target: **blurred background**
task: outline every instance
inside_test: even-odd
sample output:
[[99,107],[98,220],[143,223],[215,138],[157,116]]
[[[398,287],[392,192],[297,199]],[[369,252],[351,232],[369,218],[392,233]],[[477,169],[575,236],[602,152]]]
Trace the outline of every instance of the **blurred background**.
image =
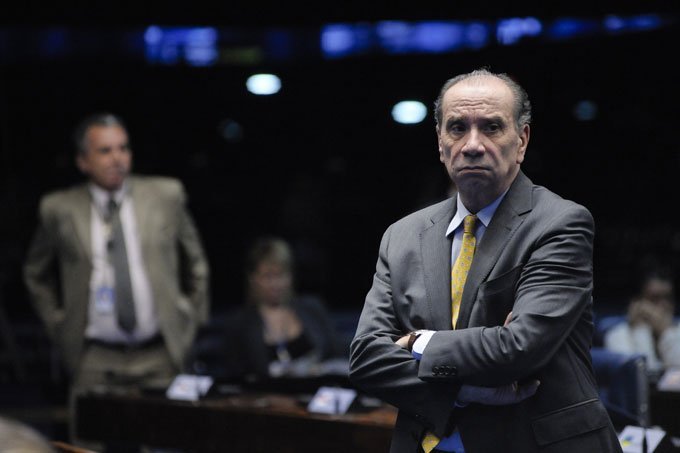
[[677,138],[679,94],[677,73],[672,64],[679,39],[679,15],[665,2],[614,2],[610,5],[572,4],[561,8],[476,5],[390,6],[348,4],[266,7],[262,4],[166,7],[150,4],[135,7],[63,5],[49,9],[29,4],[8,10],[0,19],[0,267],[0,304],[28,363],[46,364],[45,373],[58,373],[49,357],[30,358],[42,350],[30,346],[40,335],[21,280],[21,264],[36,223],[37,203],[45,192],[82,181],[73,163],[72,129],[83,116],[96,111],[112,111],[127,121],[137,173],[174,175],[186,183],[190,207],[203,238],[212,269],[213,311],[243,303],[243,252],[254,238],[267,233],[282,236],[292,243],[298,260],[297,285],[300,291],[320,294],[334,311],[359,311],[371,283],[381,234],[390,223],[412,211],[445,198],[449,181],[438,159],[432,107],[441,85],[451,76],[483,66],[511,75],[527,89],[535,107],[532,134],[524,170],[533,181],[588,207],[596,218],[595,306],[600,312],[624,310],[638,260],[651,253],[659,255],[677,270],[680,248],[679,220],[673,209],[679,193],[680,151]]

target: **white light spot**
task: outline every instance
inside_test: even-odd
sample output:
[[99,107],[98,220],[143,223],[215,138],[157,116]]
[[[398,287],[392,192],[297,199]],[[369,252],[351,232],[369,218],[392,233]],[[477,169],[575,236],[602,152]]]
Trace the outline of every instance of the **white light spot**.
[[408,101],[402,101],[395,104],[392,110],[392,116],[395,121],[402,124],[414,124],[422,122],[427,115],[427,108],[422,102],[410,100]]
[[249,77],[246,83],[248,91],[257,95],[269,95],[277,93],[281,88],[281,80],[276,75],[270,74],[256,74]]

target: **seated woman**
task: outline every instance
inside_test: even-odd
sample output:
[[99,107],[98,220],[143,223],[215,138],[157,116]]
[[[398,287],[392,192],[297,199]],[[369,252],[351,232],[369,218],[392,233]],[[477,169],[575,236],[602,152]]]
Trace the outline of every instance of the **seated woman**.
[[606,332],[604,339],[604,347],[617,352],[630,353],[640,353],[645,355],[647,360],[647,368],[651,377],[658,377],[666,368],[675,367],[680,367],[680,327],[674,321],[675,299],[674,282],[670,272],[662,268],[651,270],[644,274],[636,296],[632,298],[628,306],[627,321],[613,327]]
[[227,330],[228,338],[227,344],[233,355],[230,365],[231,371],[241,376],[260,378],[287,376],[308,376],[323,373],[323,361],[333,358],[348,358],[341,346],[332,320],[321,300],[311,297],[301,297],[295,293],[293,282],[293,257],[289,245],[279,238],[261,238],[255,242],[246,257],[247,303],[229,317]]

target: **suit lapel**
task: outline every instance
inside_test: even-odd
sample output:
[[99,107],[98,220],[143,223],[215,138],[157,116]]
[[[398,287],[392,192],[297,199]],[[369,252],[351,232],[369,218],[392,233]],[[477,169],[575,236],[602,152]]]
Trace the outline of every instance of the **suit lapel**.
[[[152,201],[155,197],[149,196],[145,193],[145,186],[135,177],[129,177],[130,190],[130,198],[133,204],[136,226],[140,241],[140,246],[143,252],[145,251],[145,246],[149,243],[148,238],[149,232],[148,223],[150,214],[153,210]],[[143,257],[147,257],[147,253],[143,253]]]
[[72,207],[73,210],[71,218],[75,235],[80,243],[83,251],[90,263],[92,259],[91,224],[91,196],[86,185],[82,185],[75,190],[74,194],[75,200]]
[[441,209],[431,217],[432,226],[422,231],[421,236],[421,248],[424,270],[425,287],[430,310],[433,330],[451,330],[451,292],[450,287],[451,247],[452,239],[445,236],[448,225],[456,211],[455,196],[443,204]]
[[459,328],[467,326],[477,294],[480,285],[486,280],[506,245],[524,219],[523,214],[531,210],[532,182],[520,171],[508,192],[496,211],[482,239],[477,246],[474,257],[466,282],[462,298],[458,324]]

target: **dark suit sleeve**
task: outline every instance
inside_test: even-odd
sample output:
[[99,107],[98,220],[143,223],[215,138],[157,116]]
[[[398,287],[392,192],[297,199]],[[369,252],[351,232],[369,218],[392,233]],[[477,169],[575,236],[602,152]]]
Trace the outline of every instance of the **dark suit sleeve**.
[[[419,371],[420,378],[431,381],[444,380],[487,386],[498,386],[533,375],[544,367],[565,344],[582,355],[587,355],[592,325],[587,310],[592,300],[592,252],[594,233],[594,222],[589,212],[581,206],[571,203],[549,210],[545,209],[527,221],[527,225],[516,233],[515,245],[510,243],[505,253],[521,257],[517,283],[509,288],[512,305],[512,322],[506,327],[496,325],[469,328],[453,331],[439,331],[431,339],[423,355]],[[441,366],[453,367],[455,374],[444,377],[436,376],[432,369]],[[479,295],[475,306],[490,305],[494,300],[483,300]]]
[[356,333],[350,348],[350,378],[357,387],[393,405],[417,419],[424,425],[439,435],[443,435],[454,404],[458,386],[449,383],[443,384],[426,382],[418,378],[418,365],[409,352],[394,343],[400,337],[408,330],[400,322],[394,308],[390,267],[390,245],[392,228],[388,228],[382,239],[372,287],[367,295]]

